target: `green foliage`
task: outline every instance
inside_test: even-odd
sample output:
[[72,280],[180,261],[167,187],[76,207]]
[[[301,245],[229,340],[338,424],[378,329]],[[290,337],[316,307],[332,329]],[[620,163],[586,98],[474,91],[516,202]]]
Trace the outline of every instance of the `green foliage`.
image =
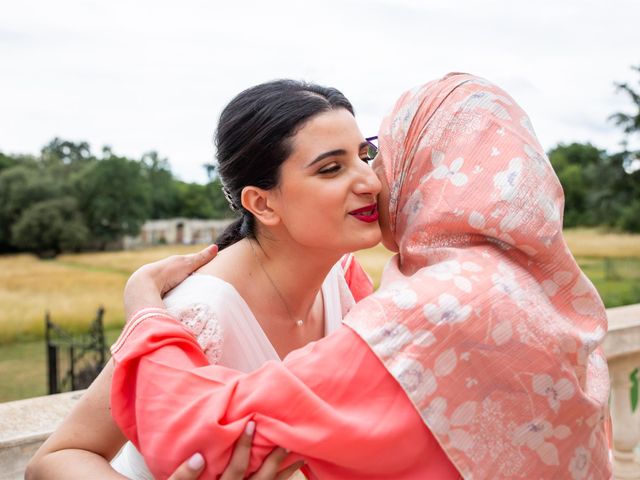
[[11,228],[13,244],[23,250],[33,251],[41,257],[54,257],[63,251],[72,251],[81,248],[87,241],[89,233],[80,213],[75,199],[70,197],[62,197],[57,199],[44,200],[33,204],[22,213],[19,219]]
[[615,224],[618,229],[622,231],[635,232],[640,232],[640,199],[636,198],[629,204],[620,208],[620,215]]
[[[53,255],[65,250],[103,248],[125,235],[136,235],[145,220],[176,217],[199,218],[223,218],[232,214],[222,193],[219,179],[214,174],[207,185],[178,181],[172,174],[168,160],[153,151],[145,153],[140,159],[132,159],[116,155],[109,146],[104,146],[99,157],[93,154],[87,142],[74,142],[54,137],[42,150],[38,157],[0,154],[0,252],[23,250],[42,252]],[[73,228],[65,234],[57,227],[65,223]]]
[[112,155],[93,163],[76,178],[74,188],[82,209],[83,216],[97,247],[104,248],[111,242],[116,241],[124,235],[134,235],[138,233],[141,226],[149,216],[150,202],[149,185],[143,174],[143,169],[139,162]]
[[636,368],[631,372],[630,377],[631,386],[630,393],[630,400],[632,413],[636,411],[638,404],[638,393],[639,388],[638,381],[638,368]]
[[33,204],[48,199],[54,198],[60,194],[60,187],[53,180],[46,170],[37,166],[17,164],[18,165],[0,171],[0,249],[6,250],[11,248],[11,227],[20,217],[23,211]]
[[0,151],[0,172],[15,166],[36,167],[38,163],[37,159],[30,155],[10,155],[4,154]]
[[177,184],[178,190],[178,195],[180,206],[180,216],[191,218],[215,218],[216,212],[212,204],[208,195],[207,187],[203,185],[180,182]]
[[0,152],[0,171],[4,170],[5,169],[16,165],[17,164],[17,160],[10,156],[8,156]]
[[61,165],[76,165],[89,162],[94,159],[89,146],[88,142],[80,142],[76,143],[60,139],[56,137],[41,150],[41,162],[48,166]]
[[167,158],[160,158],[157,152],[153,151],[145,153],[142,157],[141,162],[143,170],[143,174],[146,178],[149,184],[150,218],[156,219],[169,218],[179,216],[181,205],[180,206],[179,190],[177,184],[172,175]]
[[587,257],[578,257],[577,261],[584,272],[595,285],[607,308],[638,303],[640,302],[640,258],[617,258],[603,257],[599,258]]
[[[632,102],[633,113],[618,112],[610,116],[610,119],[614,121],[616,125],[621,126],[624,132],[628,134],[636,133],[640,132],[640,91],[637,91],[627,83],[616,83],[615,84],[618,90],[627,94]],[[634,70],[640,74],[640,65],[631,67]],[[638,84],[640,87],[640,78]]]
[[609,198],[613,192],[611,185],[618,174],[624,172],[621,167],[615,166],[606,153],[589,144],[574,143],[569,145],[560,144],[547,153],[563,187],[565,198],[564,227],[585,226],[591,226],[607,224],[611,215]]

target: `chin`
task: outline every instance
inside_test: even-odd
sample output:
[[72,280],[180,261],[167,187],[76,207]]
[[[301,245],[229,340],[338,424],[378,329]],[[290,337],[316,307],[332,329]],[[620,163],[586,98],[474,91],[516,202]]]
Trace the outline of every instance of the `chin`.
[[380,230],[376,228],[376,231],[372,231],[369,235],[363,235],[358,243],[351,251],[353,251],[371,248],[379,244],[382,240],[382,236]]

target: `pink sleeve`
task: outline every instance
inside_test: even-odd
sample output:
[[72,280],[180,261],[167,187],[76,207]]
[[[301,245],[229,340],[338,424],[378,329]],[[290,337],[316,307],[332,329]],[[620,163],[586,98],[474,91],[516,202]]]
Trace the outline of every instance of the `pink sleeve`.
[[349,253],[344,255],[341,260],[341,264],[346,282],[356,302],[359,302],[360,300],[373,293],[374,288],[373,282],[371,278],[359,263],[353,254]]
[[314,478],[330,479],[435,478],[444,479],[457,478],[457,473],[446,457],[402,390],[360,338],[346,326],[333,334],[292,353],[282,363],[270,362],[251,374],[243,374],[220,366],[206,365],[206,360],[193,336],[183,327],[165,314],[156,314],[128,324],[112,351],[116,362],[111,397],[113,416],[122,430],[141,451],[154,476],[165,479],[184,459],[199,451],[206,457],[206,471],[202,478],[210,478],[221,473],[226,465],[234,444],[251,418],[257,424],[250,469],[255,470],[272,448],[277,445],[296,453],[291,461],[303,456]]

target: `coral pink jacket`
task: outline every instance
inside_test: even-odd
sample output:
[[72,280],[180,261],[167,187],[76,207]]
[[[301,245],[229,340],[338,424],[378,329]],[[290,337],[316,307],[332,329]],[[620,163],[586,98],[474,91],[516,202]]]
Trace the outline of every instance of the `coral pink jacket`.
[[141,311],[127,326],[112,350],[116,365],[113,381],[111,402],[113,415],[125,435],[130,438],[143,455],[154,476],[165,479],[187,457],[200,451],[206,458],[206,470],[201,478],[212,478],[223,471],[228,462],[234,444],[250,419],[257,423],[250,469],[254,470],[276,445],[292,451],[291,463],[301,457],[307,462],[306,472],[311,478],[330,479],[458,479],[459,475],[409,401],[405,393],[363,341],[346,326],[324,339],[291,353],[282,363],[270,362],[251,374],[243,374],[223,367],[210,365],[192,334],[162,310]]

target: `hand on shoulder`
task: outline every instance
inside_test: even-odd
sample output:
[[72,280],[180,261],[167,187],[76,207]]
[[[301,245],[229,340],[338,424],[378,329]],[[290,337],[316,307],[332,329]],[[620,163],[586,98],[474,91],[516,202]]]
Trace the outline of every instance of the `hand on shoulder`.
[[142,266],[131,275],[125,287],[124,294],[125,317],[130,320],[134,313],[142,308],[153,307],[164,307],[162,297],[169,291],[180,283],[192,273],[208,263],[217,255],[217,245],[211,245],[197,253],[188,255],[176,255]]

